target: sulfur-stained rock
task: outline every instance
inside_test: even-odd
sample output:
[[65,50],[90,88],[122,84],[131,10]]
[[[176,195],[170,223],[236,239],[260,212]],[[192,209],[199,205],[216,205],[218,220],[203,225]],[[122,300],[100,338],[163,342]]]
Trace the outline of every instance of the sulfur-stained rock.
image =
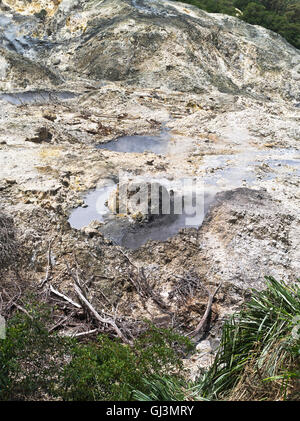
[[56,120],[57,116],[55,114],[48,111],[46,111],[43,113],[43,117],[48,120],[54,122]]

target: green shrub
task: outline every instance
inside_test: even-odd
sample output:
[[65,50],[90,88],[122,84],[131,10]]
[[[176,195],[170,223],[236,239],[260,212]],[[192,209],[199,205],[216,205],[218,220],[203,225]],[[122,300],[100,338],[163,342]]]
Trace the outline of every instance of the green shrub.
[[86,344],[50,333],[47,327],[51,320],[50,310],[43,306],[39,306],[31,303],[26,306],[27,314],[17,313],[8,321],[6,339],[0,341],[0,400],[46,400],[53,399],[76,400],[127,400],[132,399],[132,390],[138,388],[142,391],[147,391],[147,386],[144,380],[150,379],[158,372],[165,376],[172,372],[177,378],[182,367],[181,357],[192,348],[190,341],[170,330],[164,329],[158,329],[150,325],[147,331],[134,341],[133,346],[126,345],[105,335],[99,336],[96,342],[90,342]]
[[30,304],[27,308],[29,316],[23,313],[18,313],[8,321],[7,327],[6,340],[0,340],[0,400],[21,400],[51,398],[55,390],[58,377],[63,368],[65,355],[70,347],[71,341],[60,337],[54,334],[50,335],[46,326],[50,316],[49,311],[44,307]]
[[132,347],[111,339],[104,335],[99,336],[98,343],[78,346],[73,349],[72,360],[65,370],[61,394],[65,400],[133,400],[132,390],[137,389],[144,393],[148,390],[147,380],[151,379],[158,373],[163,376],[172,373],[176,376],[180,377],[179,373],[182,368],[181,354],[187,352],[193,347],[188,340],[169,330],[152,327],[135,341]]

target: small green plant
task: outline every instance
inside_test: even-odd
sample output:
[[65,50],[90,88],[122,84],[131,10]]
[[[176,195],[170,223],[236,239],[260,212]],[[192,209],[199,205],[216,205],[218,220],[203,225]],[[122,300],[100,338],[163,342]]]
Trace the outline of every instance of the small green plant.
[[133,399],[140,401],[182,401],[186,400],[186,392],[187,386],[184,380],[176,377],[170,376],[161,377],[161,376],[157,374],[149,378],[145,378],[142,380],[144,392],[137,390],[133,390]]

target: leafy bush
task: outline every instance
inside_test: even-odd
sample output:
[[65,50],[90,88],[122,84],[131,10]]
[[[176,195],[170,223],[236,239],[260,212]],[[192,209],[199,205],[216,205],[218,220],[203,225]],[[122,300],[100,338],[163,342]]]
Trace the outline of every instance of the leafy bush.
[[158,372],[162,376],[173,373],[174,377],[180,377],[179,373],[182,368],[181,354],[193,348],[188,340],[169,330],[150,327],[140,338],[136,339],[132,347],[111,339],[103,335],[98,337],[98,343],[74,347],[72,361],[65,369],[61,395],[66,400],[133,400],[132,390],[137,389],[146,394],[149,388],[149,382]]
[[75,400],[132,400],[132,389],[139,388],[142,392],[147,392],[147,383],[143,380],[150,380],[157,373],[164,375],[174,374],[174,378],[180,378],[179,372],[182,368],[181,356],[192,348],[190,341],[170,330],[164,329],[158,329],[152,326],[139,338],[135,340],[132,347],[121,343],[104,335],[99,336],[96,342],[90,342],[86,344],[50,333],[47,327],[50,321],[50,312],[47,308],[30,303],[27,307],[28,315],[23,313],[17,313],[8,321],[6,340],[0,340],[0,400],[50,400],[54,399]]
[[27,400],[49,398],[54,393],[59,374],[62,370],[64,363],[65,355],[70,347],[72,341],[60,337],[56,335],[50,335],[46,326],[50,316],[49,311],[44,307],[30,304],[27,309],[29,316],[23,313],[19,313],[10,319],[7,327],[6,340],[0,340],[0,400]]

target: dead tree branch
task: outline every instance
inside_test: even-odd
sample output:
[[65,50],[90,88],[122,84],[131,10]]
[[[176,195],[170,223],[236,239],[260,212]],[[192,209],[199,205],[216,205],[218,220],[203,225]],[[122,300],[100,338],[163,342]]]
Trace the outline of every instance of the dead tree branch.
[[61,293],[57,290],[51,285],[50,286],[50,291],[54,294],[58,296],[71,304],[77,308],[80,309],[83,307],[81,305],[73,301],[72,299]]
[[80,300],[85,307],[88,311],[99,323],[104,324],[110,325],[116,333],[125,343],[129,344],[131,343],[123,334],[117,325],[114,319],[102,317],[95,309],[83,294],[81,290],[76,283],[75,285],[74,283],[74,288]]
[[63,336],[68,336],[73,338],[77,338],[91,335],[96,333],[100,330],[97,329],[93,329],[88,331],[83,332],[70,334],[64,333],[60,334]]
[[209,298],[207,306],[204,314],[202,318],[196,327],[195,330],[187,335],[188,336],[194,337],[195,336],[203,330],[206,324],[210,314],[214,298],[218,291],[221,286],[221,282],[212,294],[207,288],[205,288],[209,296]]
[[10,297],[8,293],[4,290],[2,291],[4,296],[5,295],[10,301],[10,307],[14,306],[15,307],[19,310],[25,314],[32,320],[33,320],[33,317],[29,314],[27,310],[22,307],[21,305],[17,304],[15,300]]
[[164,312],[170,315],[174,314],[169,310],[169,306],[164,302],[159,293],[155,292],[149,283],[143,267],[137,268],[128,258],[128,261],[137,269],[137,273],[133,274],[129,278],[130,282],[132,283],[142,300],[144,306],[145,308],[145,300],[150,297],[154,303]]

